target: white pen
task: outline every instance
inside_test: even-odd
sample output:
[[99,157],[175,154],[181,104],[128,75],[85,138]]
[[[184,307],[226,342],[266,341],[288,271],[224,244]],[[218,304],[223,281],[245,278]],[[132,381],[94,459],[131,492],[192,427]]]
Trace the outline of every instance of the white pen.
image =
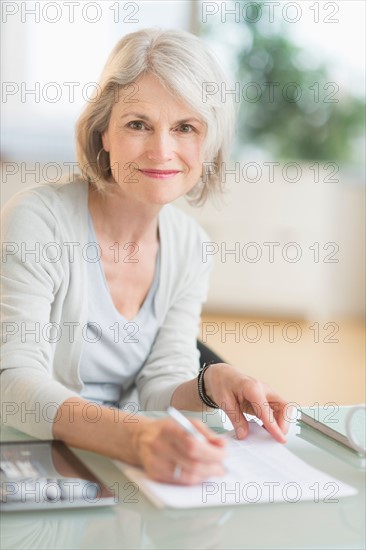
[[171,418],[179,424],[182,428],[184,430],[193,437],[197,440],[203,442],[207,442],[207,440],[195,427],[185,416],[172,406],[169,406],[166,411]]

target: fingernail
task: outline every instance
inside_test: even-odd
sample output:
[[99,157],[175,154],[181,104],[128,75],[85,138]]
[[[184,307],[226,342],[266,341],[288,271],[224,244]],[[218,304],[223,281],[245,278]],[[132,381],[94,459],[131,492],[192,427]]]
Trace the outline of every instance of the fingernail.
[[241,427],[240,426],[237,430],[237,438],[240,439],[244,439],[246,434],[244,429]]

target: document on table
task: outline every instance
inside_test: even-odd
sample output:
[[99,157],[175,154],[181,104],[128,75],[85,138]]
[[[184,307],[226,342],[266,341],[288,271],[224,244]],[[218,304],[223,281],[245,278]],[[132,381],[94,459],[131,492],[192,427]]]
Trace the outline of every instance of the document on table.
[[252,421],[249,438],[240,441],[235,438],[234,432],[230,432],[227,447],[227,457],[225,461],[227,472],[226,476],[210,478],[196,486],[181,486],[156,482],[148,478],[143,470],[117,461],[115,463],[127,477],[138,484],[139,489],[159,507],[188,508],[242,504],[308,501],[323,502],[337,502],[339,498],[358,494],[356,489],[308,465],[281,444],[275,441],[266,430]]

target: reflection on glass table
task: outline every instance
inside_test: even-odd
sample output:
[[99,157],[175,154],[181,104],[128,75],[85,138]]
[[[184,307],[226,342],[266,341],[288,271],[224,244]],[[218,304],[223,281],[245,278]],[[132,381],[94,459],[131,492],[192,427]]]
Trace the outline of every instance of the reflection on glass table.
[[2,512],[7,511],[32,510],[54,508],[73,508],[110,505],[115,503],[114,496],[78,458],[60,441],[31,441],[27,442],[17,441],[15,442],[5,442],[1,443],[0,480],[0,508]]

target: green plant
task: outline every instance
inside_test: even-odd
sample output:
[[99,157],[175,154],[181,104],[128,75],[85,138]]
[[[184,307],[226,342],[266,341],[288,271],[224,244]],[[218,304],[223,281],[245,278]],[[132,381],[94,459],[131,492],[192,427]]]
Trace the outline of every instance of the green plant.
[[[243,44],[231,47],[232,54],[235,58],[237,69],[236,80],[239,85],[240,105],[238,124],[238,138],[243,144],[248,143],[269,151],[278,158],[297,158],[307,160],[338,160],[342,162],[353,160],[354,143],[362,134],[365,122],[365,106],[363,100],[340,88],[330,75],[326,65],[313,58],[310,53],[294,44],[288,34],[284,25],[265,24],[261,21],[254,23],[242,19],[236,23],[229,20],[220,25],[209,24],[202,27],[201,35],[210,37],[215,36],[215,40],[230,41],[236,36],[235,43]],[[254,15],[246,19],[255,19]]]

